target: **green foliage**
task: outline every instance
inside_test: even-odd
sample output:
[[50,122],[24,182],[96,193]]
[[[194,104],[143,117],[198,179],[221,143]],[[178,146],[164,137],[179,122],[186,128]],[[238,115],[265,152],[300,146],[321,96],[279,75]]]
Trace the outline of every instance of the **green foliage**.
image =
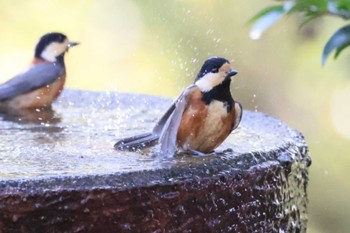
[[344,27],[335,32],[328,41],[324,48],[322,58],[322,64],[324,64],[326,60],[329,55],[335,48],[335,54],[334,56],[336,59],[342,50],[350,45],[350,25],[348,25]]
[[[303,20],[300,26],[303,26],[308,23],[317,18],[329,15],[332,16],[339,17],[345,20],[350,20],[350,0],[275,0],[280,3],[275,6],[268,7],[257,14],[250,19],[248,23],[253,24],[251,31],[251,37],[255,39],[259,37],[261,33],[280,19],[282,15],[288,15],[298,13],[303,15]],[[323,65],[332,51],[335,50],[335,59],[344,49],[350,45],[350,25],[347,25],[336,31],[330,38],[323,49],[322,60]]]
[[276,12],[280,13],[284,13],[283,6],[284,5],[277,5],[279,6],[274,6],[268,7],[264,9],[260,12],[251,18],[249,21],[250,24],[255,22],[259,20],[264,17],[268,17],[272,13]]

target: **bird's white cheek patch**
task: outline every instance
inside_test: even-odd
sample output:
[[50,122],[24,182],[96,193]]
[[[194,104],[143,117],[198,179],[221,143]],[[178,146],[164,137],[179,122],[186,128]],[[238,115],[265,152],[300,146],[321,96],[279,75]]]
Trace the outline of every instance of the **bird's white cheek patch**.
[[220,84],[224,81],[224,77],[218,73],[207,73],[207,74],[197,81],[196,81],[195,85],[197,85],[199,89],[203,92],[207,92],[209,91],[214,87]]
[[62,54],[67,50],[69,41],[67,40],[62,43],[54,42],[48,45],[41,54],[41,57],[46,60],[51,62],[55,62],[56,61],[56,57]]

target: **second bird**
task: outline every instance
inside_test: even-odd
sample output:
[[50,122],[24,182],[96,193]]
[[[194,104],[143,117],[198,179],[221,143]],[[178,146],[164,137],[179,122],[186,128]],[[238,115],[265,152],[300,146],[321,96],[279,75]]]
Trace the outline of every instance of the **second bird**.
[[8,81],[0,85],[0,110],[5,111],[40,108],[45,107],[49,107],[54,100],[59,96],[64,86],[66,76],[66,72],[64,60],[64,55],[70,48],[79,44],[80,43],[69,41],[68,38],[64,34],[58,33],[47,33],[41,37],[35,48],[35,52],[34,57],[29,68]]
[[241,104],[233,99],[230,90],[231,77],[238,73],[231,68],[229,61],[224,58],[216,57],[211,57],[205,61],[198,74],[194,84],[185,89],[178,98],[161,118],[150,133],[135,136],[119,140],[114,147],[119,150],[134,150],[141,149],[160,143],[160,154],[167,156],[173,156],[177,150],[184,151],[188,151],[199,155],[210,153],[222,143],[233,130],[237,128],[241,120],[242,114],[242,108]]

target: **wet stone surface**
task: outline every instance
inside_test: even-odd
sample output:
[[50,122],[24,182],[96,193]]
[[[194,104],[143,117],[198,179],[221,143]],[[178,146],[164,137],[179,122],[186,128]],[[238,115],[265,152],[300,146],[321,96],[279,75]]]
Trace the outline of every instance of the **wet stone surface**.
[[122,152],[113,150],[113,145],[117,138],[128,136],[149,131],[158,118],[167,108],[172,101],[157,97],[142,95],[90,92],[66,90],[53,107],[54,111],[40,111],[33,113],[17,113],[10,116],[0,115],[0,232],[267,232],[306,232],[307,214],[307,196],[308,168],[311,162],[303,136],[276,119],[261,113],[245,111],[241,125],[216,151],[213,155],[198,157],[185,155],[167,159],[158,154],[156,148],[140,152]]

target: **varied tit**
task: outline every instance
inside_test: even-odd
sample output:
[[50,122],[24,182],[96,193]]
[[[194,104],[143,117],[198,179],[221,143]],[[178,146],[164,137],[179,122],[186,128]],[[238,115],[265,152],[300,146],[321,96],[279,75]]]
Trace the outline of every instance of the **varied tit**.
[[49,107],[54,100],[58,97],[63,89],[66,77],[66,72],[64,60],[65,53],[71,48],[79,44],[80,43],[69,41],[68,38],[64,34],[58,33],[49,33],[42,36],[36,46],[34,57],[28,69],[22,73],[14,77],[8,81],[0,85],[0,109],[3,111],[40,108],[45,107]]
[[233,70],[228,60],[218,57],[211,57],[205,61],[197,76],[195,83],[186,88],[161,118],[150,133],[140,135],[119,140],[114,146],[117,150],[129,150],[133,151],[155,145],[156,143],[160,143],[160,154],[167,156],[173,156],[176,151],[186,151],[201,155],[213,152],[229,135],[232,131],[238,127],[242,117],[242,105],[233,99],[230,90],[231,77],[237,74],[237,71]]

